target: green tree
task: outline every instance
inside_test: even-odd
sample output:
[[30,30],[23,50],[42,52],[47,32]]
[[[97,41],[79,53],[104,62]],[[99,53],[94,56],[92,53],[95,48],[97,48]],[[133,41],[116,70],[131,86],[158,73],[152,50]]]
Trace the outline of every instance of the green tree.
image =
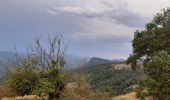
[[131,66],[135,69],[137,66],[136,67],[137,60],[149,60],[152,55],[156,53],[154,52],[165,51],[169,54],[170,52],[170,18],[170,9],[165,10],[164,8],[162,13],[160,13],[156,14],[154,18],[151,22],[146,24],[146,28],[145,29],[140,31],[138,29],[134,34],[134,38],[132,42],[133,50],[132,54],[130,56],[127,61],[127,63],[130,63],[135,66]]
[[149,94],[153,95],[153,96],[159,100],[169,100],[170,98],[170,69],[170,55],[169,55],[165,52],[158,52],[160,53],[156,53],[151,59],[151,60],[146,63],[144,70],[145,74],[149,77],[147,77],[147,81],[146,85],[149,92]]
[[138,30],[135,32],[132,46],[133,46],[133,51],[127,61],[128,64],[131,63],[133,69],[136,69],[138,66],[138,61],[142,61],[143,63],[143,77],[144,77],[141,81],[141,83],[139,87],[144,87],[139,89],[147,89],[149,95],[151,95],[157,100],[167,100],[169,99],[168,95],[170,94],[170,87],[169,83],[170,78],[169,73],[170,75],[170,61],[169,57],[170,53],[170,9],[165,10],[164,8],[162,11],[162,12],[155,15],[153,20],[150,23],[146,24],[146,28],[145,29],[140,31]]

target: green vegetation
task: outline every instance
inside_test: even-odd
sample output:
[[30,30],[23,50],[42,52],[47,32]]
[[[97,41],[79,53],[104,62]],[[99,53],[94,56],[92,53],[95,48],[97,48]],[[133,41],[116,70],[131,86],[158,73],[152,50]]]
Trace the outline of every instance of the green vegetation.
[[39,80],[38,85],[37,83],[32,92],[32,94],[35,94],[42,97],[45,96],[46,96],[50,93],[54,93],[55,91],[55,87],[51,82],[50,83],[48,79],[44,78],[43,80],[43,78]]
[[170,69],[170,56],[165,52],[161,52],[157,53],[153,56],[152,56],[151,60],[146,63],[144,70],[145,76],[142,78],[144,79],[139,82],[140,87],[138,87],[138,96],[142,98],[142,100],[145,96],[152,95],[155,99],[162,100],[168,100],[170,99],[169,95],[170,91],[170,79],[169,81],[170,77],[169,70],[166,69]]
[[27,55],[21,59],[18,58],[21,58],[17,56],[17,61],[19,61],[15,63],[14,62],[12,66],[7,66],[9,67],[7,71],[8,72],[5,80],[4,85],[12,89],[16,95],[22,96],[27,95],[38,95],[43,97],[46,96],[50,98],[48,99],[56,99],[60,98],[61,92],[64,88],[64,79],[65,75],[62,69],[65,65],[64,56],[66,48],[66,46],[62,51],[61,46],[62,36],[58,35],[53,38],[48,37],[48,48],[43,47],[39,38],[36,38],[34,47],[27,51]]
[[6,81],[6,85],[14,90],[15,90],[16,94],[19,95],[23,95],[27,94],[27,95],[31,94],[32,90],[34,87],[38,82],[39,77],[37,73],[31,72],[27,72],[21,68],[19,68],[9,73],[9,75]]
[[[163,12],[156,14],[154,18],[150,23],[146,24],[146,26],[145,30],[137,31],[135,33],[133,41],[133,52],[132,54],[127,61],[127,63],[131,63],[134,69],[136,69],[137,65],[137,61],[142,60],[143,62],[143,76],[141,80],[140,85],[138,92],[138,95],[143,99],[144,96],[142,95],[152,95],[155,100],[169,100],[170,86],[170,60],[169,56],[170,52],[170,26],[170,9],[165,10],[164,8],[163,11]],[[140,93],[139,91],[140,89]]]
[[89,75],[89,80],[91,85],[94,90],[102,92],[106,92],[113,96],[114,95],[119,95],[130,91],[134,89],[129,88],[133,85],[136,85],[139,77],[140,71],[134,71],[130,69],[125,69],[117,70],[112,67],[111,64],[105,64],[103,65],[96,65],[91,67],[85,68],[82,70]]

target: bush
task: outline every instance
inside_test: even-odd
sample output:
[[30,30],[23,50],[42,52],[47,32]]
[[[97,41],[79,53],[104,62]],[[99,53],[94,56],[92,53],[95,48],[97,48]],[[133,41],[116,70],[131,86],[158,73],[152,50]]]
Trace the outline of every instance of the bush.
[[49,79],[43,78],[41,79],[40,79],[38,84],[37,84],[33,90],[32,94],[37,95],[42,97],[47,96],[48,96],[49,93],[54,93],[55,91],[55,86],[51,83],[47,80]]
[[38,83],[39,75],[36,73],[32,72],[28,72],[21,68],[19,68],[11,72],[10,73],[8,76],[8,77],[5,83],[6,83],[6,85],[14,90],[17,94],[18,95],[23,95],[21,96],[26,95],[30,95],[32,90],[37,83]]

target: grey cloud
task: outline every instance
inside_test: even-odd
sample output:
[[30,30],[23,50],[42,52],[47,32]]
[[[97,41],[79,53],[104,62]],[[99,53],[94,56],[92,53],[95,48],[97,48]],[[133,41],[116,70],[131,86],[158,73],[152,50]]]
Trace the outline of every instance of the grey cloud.
[[123,24],[129,27],[144,27],[144,23],[148,22],[147,21],[147,19],[146,19],[139,14],[133,12],[125,9],[119,9],[117,10],[116,10],[112,12],[110,13],[112,13],[111,18],[114,18],[112,19],[116,20],[117,23]]
[[134,12],[128,8],[128,4],[125,2],[118,3],[118,7],[114,7],[114,5],[110,4],[109,3],[105,1],[106,2],[102,2],[102,5],[106,7],[104,9],[100,9],[90,5],[80,6],[57,6],[50,10],[54,13],[56,10],[56,14],[59,14],[63,12],[69,14],[69,15],[78,16],[85,18],[107,18],[115,20],[118,24],[122,24],[129,27],[144,27],[144,23],[145,23],[149,20],[140,14],[141,13]]
[[[16,0],[12,1],[8,0],[4,0],[0,1],[0,16],[1,14],[0,21],[0,42],[1,48],[0,50],[8,50],[9,48],[13,48],[14,45],[16,45],[19,49],[24,50],[30,43],[31,45],[33,41],[32,41],[37,34],[40,35],[46,36],[48,34],[56,34],[56,32],[62,34],[68,34],[73,33],[77,31],[83,31],[83,30],[79,25],[80,20],[76,17],[72,17],[68,15],[63,14],[63,15],[52,16],[48,14],[45,12],[47,8],[51,7],[50,4],[46,4],[41,5],[38,3],[35,4],[34,0],[28,1],[26,2],[30,2],[26,4],[23,0]],[[41,1],[39,2],[45,2],[43,1],[39,0]],[[56,4],[52,5],[53,6]]]
[[[83,55],[84,56],[100,56],[105,57],[110,56],[114,53],[126,55],[130,51],[129,47],[124,45],[126,43],[130,43],[132,37],[127,34],[123,36],[125,34],[119,34],[119,26],[116,31],[111,29],[113,25],[113,28],[115,23],[105,21],[105,18],[110,20],[111,19],[116,20],[117,23],[125,25],[123,21],[126,17],[128,15],[121,15],[125,17],[120,18],[119,10],[122,12],[120,9],[111,9],[111,6],[106,6],[106,9],[98,9],[94,7],[90,6],[82,7],[84,6],[76,6],[74,5],[69,7],[68,5],[64,4],[56,3],[52,4],[51,2],[47,4],[43,3],[40,7],[37,2],[35,5],[33,0],[26,4],[21,0],[15,0],[16,2],[9,3],[11,0],[3,1],[2,3],[0,0],[0,13],[1,17],[0,18],[0,40],[1,50],[4,50],[4,48],[12,48],[16,43],[18,48],[22,50],[30,43],[31,43],[36,33],[44,36],[48,33],[54,33],[58,32],[64,35],[67,39],[71,41],[70,50],[71,53],[79,56]],[[85,34],[90,37],[92,35],[89,33],[95,33],[93,39],[84,38],[78,36],[79,40],[73,38],[68,36],[68,35],[72,36],[74,34],[79,32]],[[56,5],[56,7],[68,7],[68,8],[64,10],[62,9],[58,10],[55,8],[51,9]],[[114,13],[116,10],[118,14],[116,18]],[[52,10],[51,14],[49,14],[48,10]],[[126,26],[129,26],[129,22],[127,22]],[[126,12],[124,10],[123,14]],[[111,56],[107,58],[112,58]],[[37,0],[40,2],[41,0]],[[46,2],[44,0],[42,2]],[[127,12],[130,16],[129,12]],[[71,7],[73,8],[70,10]],[[109,29],[108,25],[109,23]]]

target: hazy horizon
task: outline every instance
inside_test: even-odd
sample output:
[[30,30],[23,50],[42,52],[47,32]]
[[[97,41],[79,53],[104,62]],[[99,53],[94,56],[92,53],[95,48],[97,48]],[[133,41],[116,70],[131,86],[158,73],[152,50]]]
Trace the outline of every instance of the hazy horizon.
[[119,59],[121,58],[126,59],[132,51],[131,42],[133,38],[133,34],[135,30],[139,29],[143,29],[146,23],[151,21],[154,15],[162,9],[168,7],[170,4],[169,0],[113,0],[68,0],[70,1],[65,0],[0,0],[0,44],[1,46],[0,51],[7,51],[11,50],[15,45],[19,52],[24,52],[25,49],[31,45],[35,36],[39,36],[46,37],[49,33],[51,36],[57,33],[62,34],[65,41],[70,41],[70,45],[68,51],[69,54],[81,57],[99,57],[107,59]]

